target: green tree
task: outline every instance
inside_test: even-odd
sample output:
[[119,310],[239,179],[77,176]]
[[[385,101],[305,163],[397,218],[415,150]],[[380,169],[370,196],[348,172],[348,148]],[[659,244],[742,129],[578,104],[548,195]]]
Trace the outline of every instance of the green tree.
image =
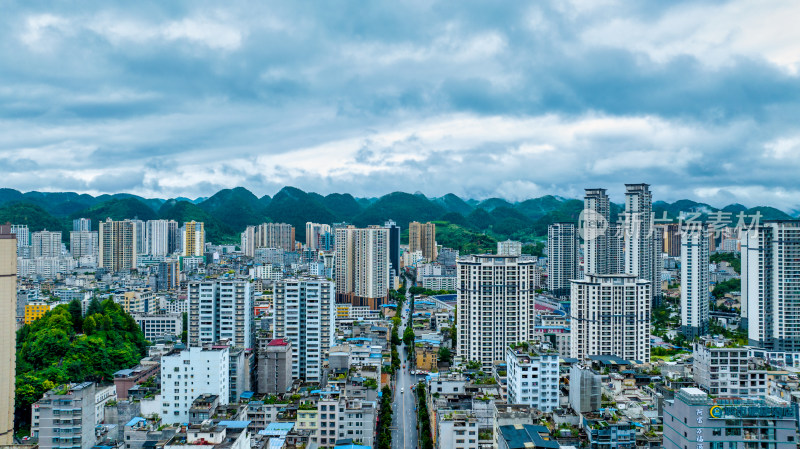
[[102,311],[102,307],[100,301],[96,298],[98,297],[93,297],[90,302],[87,308],[86,317],[90,316],[94,314],[101,313]]
[[407,326],[404,331],[403,338],[403,340],[407,346],[411,346],[414,344],[415,336],[413,329],[409,326]]
[[70,314],[72,318],[73,327],[76,332],[80,332],[82,328],[83,323],[82,306],[78,300],[74,300],[69,303],[68,308]]
[[451,352],[449,348],[445,346],[441,346],[438,351],[438,359],[439,361],[444,362],[451,363]]

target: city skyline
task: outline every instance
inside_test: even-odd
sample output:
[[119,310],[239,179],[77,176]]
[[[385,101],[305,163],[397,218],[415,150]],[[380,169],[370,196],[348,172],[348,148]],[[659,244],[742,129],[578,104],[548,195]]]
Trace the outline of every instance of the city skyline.
[[584,186],[612,185],[619,177],[652,184],[654,197],[670,201],[685,198],[716,204],[736,202],[798,210],[798,189],[791,187],[800,162],[794,154],[799,142],[792,118],[796,109],[798,57],[792,44],[793,28],[779,25],[797,13],[798,5],[764,4],[739,0],[720,3],[567,3],[472,5],[431,4],[314,6],[269,4],[217,6],[201,2],[173,7],[162,5],[75,7],[12,5],[4,11],[2,63],[13,68],[2,75],[4,106],[0,112],[0,160],[6,168],[5,186],[18,189],[99,193],[125,191],[151,197],[206,196],[219,189],[241,185],[256,191],[273,192],[285,184],[320,192],[348,191],[359,197],[404,189],[406,179],[419,179],[416,189],[436,196],[451,192],[463,197],[523,199],[548,193],[578,199]]

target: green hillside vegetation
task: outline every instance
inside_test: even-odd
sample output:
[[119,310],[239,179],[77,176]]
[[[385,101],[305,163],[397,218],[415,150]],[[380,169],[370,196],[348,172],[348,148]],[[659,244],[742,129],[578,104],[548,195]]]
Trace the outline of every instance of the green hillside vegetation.
[[353,220],[362,210],[361,206],[351,194],[344,194],[334,193],[326,196],[325,195],[323,204],[333,213],[336,218],[337,222],[352,222]]
[[314,197],[299,189],[292,187],[285,187],[273,197],[265,212],[272,222],[277,222],[288,223],[295,227],[295,238],[300,241],[305,241],[305,223],[310,221],[317,223],[332,223],[336,221],[334,214],[330,211]]
[[741,274],[741,260],[736,254],[732,253],[718,252],[710,255],[710,263],[718,263],[722,261],[728,262],[737,273]]
[[495,253],[497,248],[497,240],[490,236],[471,231],[461,226],[444,222],[436,222],[436,242],[446,247],[459,250],[461,254],[472,254]]
[[111,381],[115,371],[135,366],[145,354],[146,342],[142,333],[135,321],[117,304],[110,300],[100,302],[94,298],[88,308],[85,318],[81,316],[81,303],[74,301],[68,305],[60,305],[32,323],[24,326],[17,332],[16,361],[16,411],[18,423],[30,420],[30,405],[40,398],[48,390],[58,385],[69,382],[98,381]]
[[72,219],[84,217],[89,218],[93,221],[93,226],[97,229],[96,224],[109,218],[116,220],[132,219],[137,218],[141,220],[152,220],[158,218],[157,213],[146,204],[134,198],[115,199],[115,198],[93,206],[88,209],[74,213],[69,217]]
[[438,219],[447,213],[444,208],[420,195],[416,195],[400,192],[395,192],[382,197],[364,209],[354,220],[355,226],[381,225],[387,220],[391,219],[398,223],[402,228],[407,228],[409,223],[413,221],[425,222]]
[[205,211],[211,216],[215,217],[222,223],[234,231],[241,232],[249,225],[264,222],[266,217],[264,212],[264,208],[257,197],[248,190],[240,187],[232,189],[224,189],[197,205],[201,209]]
[[159,212],[160,219],[176,220],[181,227],[184,222],[193,221],[203,221],[206,234],[206,240],[216,243],[236,243],[240,241],[238,233],[196,205],[186,201],[175,201],[171,200],[163,204]]
[[67,231],[72,228],[66,228],[66,222],[53,216],[39,206],[28,203],[11,203],[0,207],[0,223],[4,223],[9,222],[13,224],[27,224],[31,232],[44,230],[57,231]]

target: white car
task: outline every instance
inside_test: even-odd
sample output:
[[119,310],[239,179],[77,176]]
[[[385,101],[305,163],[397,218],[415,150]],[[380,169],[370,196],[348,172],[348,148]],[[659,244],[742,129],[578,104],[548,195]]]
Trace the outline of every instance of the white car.
[[401,388],[401,394],[404,394],[404,390],[405,389]]

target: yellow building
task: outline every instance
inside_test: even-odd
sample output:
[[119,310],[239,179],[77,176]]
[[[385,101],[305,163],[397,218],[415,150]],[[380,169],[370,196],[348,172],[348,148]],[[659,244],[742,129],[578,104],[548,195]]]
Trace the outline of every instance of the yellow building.
[[438,371],[438,354],[437,349],[431,345],[415,346],[415,362],[417,370],[422,370],[430,372]]
[[430,222],[424,223],[415,222],[409,223],[409,252],[422,251],[423,258],[428,261],[436,261],[438,254],[438,250],[436,240],[436,229],[435,224]]
[[204,222],[189,221],[184,223],[183,236],[183,256],[204,256],[205,241]]
[[44,303],[32,303],[25,306],[24,317],[24,323],[29,324],[45,315],[49,311],[51,310],[51,305]]
[[148,289],[136,289],[138,290],[125,292],[119,303],[125,311],[130,314],[137,313],[155,313],[157,310],[157,303],[154,293]]

